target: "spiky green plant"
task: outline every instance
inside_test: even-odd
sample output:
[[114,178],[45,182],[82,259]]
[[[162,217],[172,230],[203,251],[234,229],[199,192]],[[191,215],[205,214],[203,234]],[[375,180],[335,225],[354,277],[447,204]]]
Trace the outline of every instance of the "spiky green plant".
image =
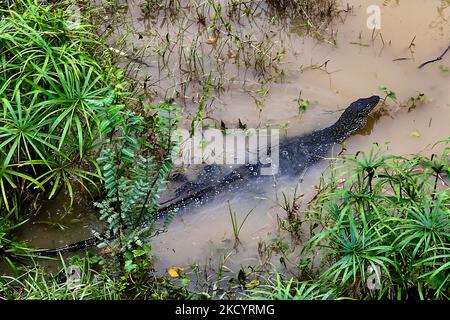
[[96,148],[95,144],[99,137],[99,126],[103,122],[106,108],[114,107],[121,95],[121,79],[107,64],[101,65],[103,44],[96,40],[92,27],[87,24],[71,24],[69,13],[65,11],[67,4],[43,4],[36,0],[20,0],[10,4],[0,12],[3,17],[0,21],[0,186],[1,195],[0,208],[9,212],[15,211],[17,220],[20,213],[16,203],[30,202],[36,199],[36,192],[46,191],[48,197],[52,197],[61,186],[65,185],[73,199],[72,185],[76,180],[89,190],[97,187],[100,175],[93,162]]
[[[450,157],[449,149],[445,144],[441,156],[434,155],[429,158],[417,156],[409,158],[381,155],[381,147],[374,147],[367,157],[363,152],[352,158],[344,158],[342,167],[336,169],[340,174],[331,174],[331,179],[321,191],[315,204],[316,212],[310,218],[322,225],[322,230],[316,233],[308,242],[303,251],[304,255],[320,251],[323,255],[322,264],[324,268],[319,279],[334,284],[340,295],[361,298],[431,298],[440,299],[449,297],[450,284],[449,280],[450,220],[450,191],[448,182]],[[370,284],[375,269],[377,279],[375,287]]]
[[321,284],[307,281],[299,282],[291,278],[285,281],[279,273],[275,273],[275,280],[270,280],[264,285],[256,289],[248,290],[248,296],[250,299],[265,300],[327,300],[332,294],[332,290],[324,291],[324,286]]
[[26,220],[19,223],[14,223],[10,217],[11,213],[3,217],[0,217],[0,263],[6,264],[13,272],[17,273],[18,268],[17,267],[15,261],[16,260],[21,257],[28,257],[28,255],[31,250],[28,246],[20,242],[16,241],[12,235],[11,236],[12,232],[18,228],[26,222]]
[[[120,281],[109,276],[104,272],[95,271],[91,266],[88,258],[82,259],[72,258],[71,262],[67,262],[61,257],[62,268],[57,276],[48,273],[43,268],[38,266],[27,270],[20,275],[15,277],[9,276],[0,276],[0,299],[21,300],[104,300],[119,299],[122,295],[122,285]],[[70,275],[69,271],[74,270],[74,266],[79,272],[79,278],[72,281],[68,281]]]

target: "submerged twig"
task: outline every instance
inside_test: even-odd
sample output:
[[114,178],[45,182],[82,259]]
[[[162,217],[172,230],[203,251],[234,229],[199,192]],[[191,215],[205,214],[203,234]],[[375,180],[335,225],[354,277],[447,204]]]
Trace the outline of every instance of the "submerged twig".
[[392,61],[394,62],[399,61],[401,61],[412,60],[409,58],[402,57],[402,58],[393,59]]
[[438,57],[435,59],[427,61],[422,64],[418,67],[420,69],[429,64],[442,60],[445,55],[446,55],[449,50],[450,52],[450,44],[445,51]]

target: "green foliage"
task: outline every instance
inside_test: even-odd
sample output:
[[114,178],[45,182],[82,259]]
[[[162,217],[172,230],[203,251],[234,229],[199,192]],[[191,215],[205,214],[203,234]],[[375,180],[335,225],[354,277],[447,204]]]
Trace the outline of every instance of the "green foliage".
[[[450,149],[448,140],[437,143],[442,153],[430,157],[414,156],[409,158],[384,155],[380,146],[374,146],[369,154],[359,153],[353,157],[345,157],[334,160],[308,210],[301,215],[303,222],[311,225],[309,238],[303,245],[297,265],[298,273],[296,277],[286,280],[277,272],[269,272],[269,279],[262,286],[246,291],[250,299],[278,299],[282,300],[301,299],[339,299],[343,298],[366,299],[448,299],[450,295],[450,190],[449,186],[450,166]],[[297,204],[290,205],[285,196],[283,209],[288,213],[288,219],[281,227],[287,224],[294,214],[299,216]],[[282,250],[282,264],[291,252],[297,255],[296,249],[288,245]],[[286,228],[294,240],[300,235]]]
[[[30,268],[18,277],[0,276],[0,299],[29,300],[105,300],[118,299],[122,297],[123,286],[120,280],[111,278],[104,272],[98,272],[92,269],[90,264],[89,259],[77,259],[76,257],[71,259],[70,266],[66,264],[61,257],[63,267],[57,276],[53,276],[40,267]],[[70,272],[74,267],[79,271],[80,277],[72,281],[68,280],[70,276]]]
[[331,20],[337,10],[337,1],[333,0],[318,0],[314,1],[302,0],[266,0],[267,6],[281,18],[288,18],[294,21],[300,21],[306,28],[313,28],[323,22]]
[[408,102],[408,111],[410,111],[416,108],[418,105],[426,103],[427,99],[426,95],[422,93],[419,93],[417,96],[413,97],[410,98]]
[[298,105],[299,114],[306,112],[307,108],[308,110],[311,104],[309,100],[300,99],[297,101]]
[[[109,246],[117,248],[119,259],[125,272],[130,273],[147,268],[151,259],[148,241],[160,231],[155,221],[159,206],[159,196],[164,190],[167,176],[172,167],[172,156],[175,149],[171,139],[171,134],[177,119],[176,110],[171,103],[164,102],[154,108],[156,112],[147,120],[133,112],[127,112],[123,125],[115,134],[110,148],[104,149],[98,161],[105,179],[106,198],[101,202],[96,204],[100,209],[100,219],[106,221],[108,225],[107,241],[100,246]],[[151,134],[159,137],[153,142],[152,146],[159,146],[161,156],[158,158],[152,155],[145,147],[145,134],[143,137],[143,128],[152,127]],[[104,132],[113,132],[104,125]]]
[[[441,156],[407,158],[381,155],[381,148],[374,148],[368,156],[363,153],[358,154],[356,158],[345,158],[341,166],[335,168],[330,180],[321,191],[315,204],[316,212],[310,218],[322,227],[308,242],[303,251],[305,256],[321,250],[323,255],[322,263],[323,269],[319,278],[320,282],[333,284],[339,290],[339,295],[363,298],[400,298],[445,299],[449,297],[450,284],[449,261],[450,239],[450,194],[447,181],[450,170],[450,148],[445,147]],[[370,285],[373,279],[376,284],[375,288]]]
[[[0,210],[8,212],[0,222],[0,255],[14,270],[18,271],[11,258],[27,253],[27,247],[13,241],[10,234],[16,226],[11,222],[12,213],[18,221],[29,200],[36,203],[43,198],[38,196],[42,191],[50,198],[64,185],[73,200],[72,184],[78,182],[88,191],[101,190],[99,180],[104,180],[105,199],[97,204],[100,209],[100,218],[107,223],[107,236],[102,244],[116,248],[120,271],[132,276],[130,285],[138,286],[140,270],[147,275],[152,261],[148,241],[165,227],[174,216],[173,212],[158,227],[154,221],[158,210],[158,199],[164,188],[166,177],[172,167],[172,153],[175,149],[171,139],[177,115],[171,101],[145,108],[146,117],[131,110],[136,105],[129,97],[134,94],[126,91],[127,85],[123,72],[110,65],[102,42],[96,40],[91,25],[71,23],[64,4],[45,4],[32,0],[21,0],[10,4],[1,13],[4,17],[0,22],[0,185]],[[91,277],[89,268],[79,290],[74,291],[52,280],[41,270],[30,271],[4,285],[8,288],[22,287],[21,291],[10,293],[28,299],[75,299],[89,297],[96,298],[101,296],[100,290],[114,288],[116,280],[102,279],[101,289],[91,283],[98,275]],[[102,297],[114,298],[116,291],[107,291]],[[122,287],[127,287],[127,276],[119,281]]]
[[234,239],[234,247],[236,248],[239,246],[240,242],[239,236],[242,229],[246,221],[250,215],[254,210],[254,208],[247,213],[244,217],[242,221],[242,222],[239,223],[238,218],[236,212],[232,211],[231,205],[228,203],[230,217],[233,231]]
[[[0,187],[1,194],[0,208],[10,212],[15,211],[17,219],[20,212],[17,204],[36,200],[35,193],[39,191],[46,191],[51,198],[61,186],[65,185],[73,200],[72,183],[81,183],[88,191],[97,189],[99,175],[91,154],[95,153],[96,141],[99,136],[99,125],[104,122],[105,108],[115,108],[115,103],[122,97],[120,77],[107,66],[100,65],[101,57],[95,50],[102,48],[102,43],[96,41],[91,27],[85,24],[75,25],[69,23],[69,15],[65,11],[63,5],[44,5],[32,0],[19,0],[10,5],[8,9],[1,11],[0,30]],[[93,58],[95,53],[99,58]]]
[[322,299],[324,300],[330,297],[332,291],[324,292],[323,287],[318,283],[306,281],[302,282],[297,282],[292,278],[287,281],[283,280],[281,274],[275,273],[276,281],[269,280],[267,285],[262,286],[257,289],[248,290],[249,297],[250,299],[265,300],[318,300]]
[[10,214],[0,218],[0,262],[5,264],[10,267],[11,271],[17,272],[17,266],[13,261],[21,257],[27,257],[30,250],[31,249],[22,243],[16,241],[11,237],[11,233],[16,229],[26,222],[26,221],[19,223],[13,223],[10,218]]
[[385,93],[386,94],[386,98],[389,98],[393,100],[397,100],[397,94],[386,86],[387,85],[380,85],[379,90]]

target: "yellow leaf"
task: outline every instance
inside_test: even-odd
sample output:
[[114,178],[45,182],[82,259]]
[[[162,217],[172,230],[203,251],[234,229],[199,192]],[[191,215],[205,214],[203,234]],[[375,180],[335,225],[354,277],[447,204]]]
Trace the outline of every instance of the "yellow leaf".
[[210,35],[207,40],[207,44],[211,45],[215,45],[217,42],[217,37],[213,35]]
[[184,268],[182,267],[169,267],[167,273],[173,278],[181,277],[180,276],[180,272],[181,274],[184,270]]
[[179,275],[177,269],[173,267],[172,267],[168,269],[168,273],[172,278],[176,278],[180,276]]
[[421,136],[421,135],[418,130],[416,130],[412,132],[411,131],[410,136],[413,137],[417,138]]

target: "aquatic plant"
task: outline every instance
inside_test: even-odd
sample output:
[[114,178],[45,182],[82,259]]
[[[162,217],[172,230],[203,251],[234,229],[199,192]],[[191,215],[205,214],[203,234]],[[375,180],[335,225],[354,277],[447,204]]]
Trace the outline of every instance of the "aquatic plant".
[[305,281],[299,282],[293,278],[286,281],[281,277],[283,276],[274,270],[274,276],[275,280],[272,279],[266,280],[266,284],[254,289],[248,290],[248,297],[252,300],[324,300],[328,299],[332,295],[332,291],[330,288],[328,292],[324,292],[324,287],[319,283]]
[[[14,277],[10,276],[0,276],[0,299],[29,300],[107,300],[118,299],[122,297],[123,286],[119,279],[108,276],[106,272],[99,272],[94,270],[91,265],[88,258],[82,259],[75,257],[67,262],[60,256],[62,267],[56,276],[46,272],[43,268],[37,267],[28,269],[19,276]],[[73,270],[77,270],[76,277],[71,278]]]
[[18,241],[16,241],[12,235],[12,232],[18,228],[26,222],[26,220],[19,223],[14,223],[10,217],[12,213],[5,216],[0,217],[0,263],[6,264],[13,272],[17,272],[18,268],[17,265],[17,261],[21,258],[27,258],[31,249],[26,245]]
[[434,155],[430,158],[419,156],[408,158],[382,155],[380,147],[376,147],[367,155],[361,152],[355,157],[346,157],[329,182],[324,185],[314,205],[316,213],[309,216],[311,220],[319,224],[314,236],[309,240],[303,251],[306,255],[321,251],[323,255],[322,264],[324,268],[319,280],[335,285],[341,295],[362,298],[383,298],[396,299],[405,298],[438,299],[447,298],[450,285],[449,267],[450,221],[450,191],[447,180],[450,172],[450,149],[446,145],[440,156]]
[[230,216],[232,227],[234,239],[234,248],[237,248],[241,242],[239,237],[240,235],[241,230],[243,227],[246,221],[250,215],[254,210],[254,208],[249,211],[244,217],[241,223],[239,223],[238,218],[236,212],[233,211],[230,204],[228,202],[228,208]]

